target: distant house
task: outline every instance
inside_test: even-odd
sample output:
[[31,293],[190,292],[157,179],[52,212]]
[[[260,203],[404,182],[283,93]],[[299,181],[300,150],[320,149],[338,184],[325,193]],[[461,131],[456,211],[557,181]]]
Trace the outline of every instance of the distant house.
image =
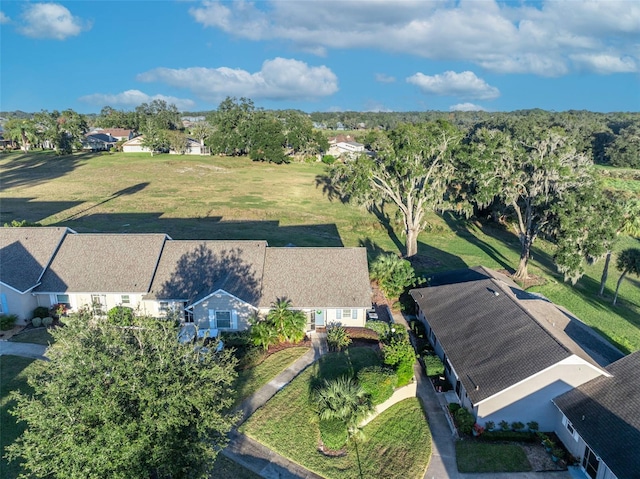
[[338,157],[355,158],[358,154],[366,152],[364,144],[357,142],[349,135],[337,135],[328,139],[329,145],[328,154]]
[[590,479],[619,479],[640,477],[640,410],[640,351],[629,355],[613,363],[606,368],[609,375],[598,377],[554,399],[558,415],[555,432],[572,455],[579,459],[582,469]]
[[122,151],[125,153],[138,153],[142,152],[151,153],[150,149],[142,144],[145,135],[141,135],[129,140],[122,144]]
[[[37,231],[43,236],[34,244],[51,243],[44,253],[25,240],[14,246],[15,238],[25,234],[26,228],[0,228],[0,237],[5,245],[2,253],[3,269],[2,284],[7,284],[29,302],[23,315],[26,319],[36,306],[50,307],[63,302],[72,312],[88,306],[97,314],[104,314],[113,307],[123,305],[145,314],[161,317],[172,312],[179,315],[184,323],[192,323],[202,330],[242,330],[247,328],[254,312],[265,314],[278,299],[289,298],[293,307],[305,313],[308,331],[334,323],[350,326],[365,326],[366,310],[371,307],[371,293],[365,248],[327,248],[269,247],[265,241],[192,241],[174,240],[163,234],[66,234],[64,228],[28,228]],[[32,277],[27,282],[18,272],[28,267]],[[15,309],[12,300],[7,302],[9,311]],[[30,246],[28,254],[21,245]],[[31,259],[37,253],[37,264]]]
[[[38,305],[36,297],[31,293],[41,283],[41,279],[66,235],[74,235],[74,231],[64,227],[27,227],[11,228],[0,228],[0,314],[16,314],[22,323],[31,318],[34,310]],[[65,297],[60,299],[64,300],[49,302],[47,306],[60,302],[64,302]]]
[[191,138],[187,138],[187,144],[185,152],[183,153],[178,152],[171,148],[169,151],[170,154],[175,154],[198,155],[210,155],[210,149],[199,142]]
[[114,137],[106,133],[88,133],[82,141],[82,146],[84,150],[97,151],[107,151],[111,149],[116,144],[118,140]]
[[131,139],[136,136],[134,130],[121,128],[96,128],[91,131],[90,134],[98,133],[108,135],[115,138],[117,142],[118,141],[126,141]]
[[446,375],[453,386],[461,404],[472,412],[480,424],[490,421],[524,422],[537,421],[542,430],[554,430],[557,418],[557,412],[552,399],[596,378],[612,376],[604,367],[623,355],[567,311],[562,309],[540,296],[528,293],[504,275],[482,267],[451,272],[431,278],[431,286],[412,290],[411,294],[418,308],[418,317],[425,325],[429,339],[445,365]]

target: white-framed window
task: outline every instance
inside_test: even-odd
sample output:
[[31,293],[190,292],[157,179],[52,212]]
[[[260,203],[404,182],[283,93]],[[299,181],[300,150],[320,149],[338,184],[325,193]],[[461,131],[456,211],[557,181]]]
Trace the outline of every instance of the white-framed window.
[[130,296],[128,295],[121,295],[121,304],[130,304]]
[[357,309],[337,309],[336,312],[336,318],[337,320],[342,319],[357,319]]
[[71,306],[70,302],[70,298],[68,294],[57,294],[56,297],[56,303],[59,304],[63,304],[68,308],[72,307]]
[[0,314],[8,314],[8,310],[6,296],[3,292],[3,294],[0,294]]
[[169,302],[165,301],[160,301],[159,304],[159,311],[162,313],[167,313],[169,309]]
[[102,315],[106,314],[106,299],[103,295],[95,294],[91,294],[91,301],[94,314],[98,315]]
[[221,329],[232,329],[232,316],[231,311],[216,311],[215,314],[216,324],[216,328]]
[[568,419],[566,416],[563,416],[562,422],[570,434],[571,434],[575,441],[578,441],[579,436],[577,432],[575,430],[572,424]]

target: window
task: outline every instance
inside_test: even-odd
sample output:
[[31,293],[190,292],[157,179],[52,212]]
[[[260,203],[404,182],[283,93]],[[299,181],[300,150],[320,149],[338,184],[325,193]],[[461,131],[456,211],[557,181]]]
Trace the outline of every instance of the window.
[[65,294],[59,294],[57,295],[56,296],[56,302],[59,304],[64,304],[67,308],[71,308],[69,295]]
[[188,303],[189,302],[183,302],[184,322],[187,323],[193,323],[194,321],[193,313],[192,311],[187,309]]
[[573,437],[575,441],[578,441],[578,434],[575,430],[571,423],[567,418],[566,416],[563,416],[562,422],[565,426],[568,431]]
[[161,313],[165,313],[168,311],[169,307],[169,303],[166,301],[160,301],[159,306],[159,310]]
[[340,309],[336,310],[336,319],[357,319],[357,310],[355,309]]
[[122,295],[121,298],[121,303],[124,304],[130,304],[130,299],[129,295]]
[[216,311],[216,327],[219,329],[231,329],[231,311]]
[[105,303],[106,298],[101,295],[91,294],[91,301],[94,314],[99,315],[105,315]]

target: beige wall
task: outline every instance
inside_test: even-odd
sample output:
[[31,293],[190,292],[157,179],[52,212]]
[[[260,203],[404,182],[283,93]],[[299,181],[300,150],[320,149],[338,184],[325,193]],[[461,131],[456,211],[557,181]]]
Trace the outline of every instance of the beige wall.
[[[235,314],[237,330],[246,330],[249,326],[249,320],[255,309],[248,304],[230,295],[223,292],[219,292],[212,295],[194,306],[193,310],[194,316],[194,322],[197,324],[208,324],[209,318],[209,310],[220,311],[229,311]],[[215,325],[211,325],[208,327],[215,327]]]
[[341,319],[336,319],[336,308],[332,309],[326,309],[325,317],[325,321],[326,325],[335,324],[339,324],[346,327],[364,327],[366,320],[366,309],[362,308],[361,309],[353,308],[344,308],[347,309],[356,310],[357,314],[357,318],[355,319],[342,317]]
[[18,324],[25,324],[27,320],[31,319],[33,311],[38,305],[35,297],[30,292],[28,293],[21,294],[1,284],[0,285],[0,302],[3,296],[4,302],[0,303],[1,304],[6,303],[6,311],[3,311],[4,314],[15,314],[19,317]]
[[525,423],[532,421],[537,421],[541,430],[546,431],[554,430],[557,422],[556,408],[551,401],[555,397],[584,383],[603,374],[600,370],[576,356],[571,356],[548,369],[521,382],[475,405],[475,410],[478,421],[481,425],[490,420],[497,424],[504,419],[509,423],[517,421]]
[[[104,298],[104,308],[105,312],[116,306],[126,306],[138,311],[142,314],[150,314],[143,309],[142,294],[138,293],[125,293],[121,294],[109,293],[68,293],[72,311],[76,311],[83,307],[90,307],[92,304],[91,294],[97,294]],[[57,302],[56,295],[50,294],[38,294],[38,305],[49,307]],[[130,302],[128,304],[122,302],[122,296],[128,294]]]

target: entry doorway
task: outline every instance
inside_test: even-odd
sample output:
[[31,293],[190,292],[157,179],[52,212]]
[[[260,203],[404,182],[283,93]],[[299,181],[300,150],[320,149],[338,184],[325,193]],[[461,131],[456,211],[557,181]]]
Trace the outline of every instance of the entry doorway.
[[592,451],[588,445],[585,445],[585,450],[584,455],[582,461],[582,468],[591,479],[596,479],[600,460],[596,454]]

